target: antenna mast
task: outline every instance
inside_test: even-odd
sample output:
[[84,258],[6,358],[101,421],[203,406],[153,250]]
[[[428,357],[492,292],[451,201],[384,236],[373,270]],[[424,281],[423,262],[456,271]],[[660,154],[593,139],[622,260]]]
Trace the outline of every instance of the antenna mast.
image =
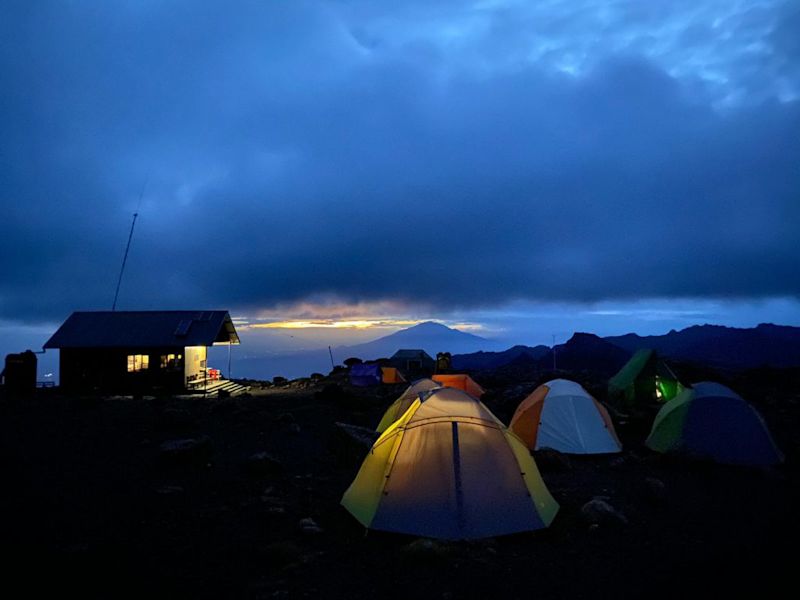
[[138,212],[145,190],[148,181],[146,180],[141,192],[137,206],[136,212],[133,213],[133,218],[122,263],[120,272],[116,288],[114,299],[112,306],[112,312],[115,311],[122,279],[126,263],[130,248],[136,220],[138,216]]

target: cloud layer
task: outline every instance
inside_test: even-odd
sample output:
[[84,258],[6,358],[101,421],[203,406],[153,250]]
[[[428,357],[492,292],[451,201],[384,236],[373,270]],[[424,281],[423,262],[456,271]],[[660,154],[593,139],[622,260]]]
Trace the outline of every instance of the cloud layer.
[[396,303],[444,311],[497,306],[518,300],[574,302],[657,297],[739,298],[800,297],[800,100],[799,12],[793,3],[668,2],[636,3],[600,10],[572,2],[405,3],[395,10],[365,2],[221,3],[128,3],[121,6],[5,4],[0,11],[0,181],[0,197],[5,233],[0,239],[0,318],[33,321],[60,317],[76,308],[110,308],[131,215],[145,189],[119,307],[221,306],[251,312],[322,299],[323,303]]

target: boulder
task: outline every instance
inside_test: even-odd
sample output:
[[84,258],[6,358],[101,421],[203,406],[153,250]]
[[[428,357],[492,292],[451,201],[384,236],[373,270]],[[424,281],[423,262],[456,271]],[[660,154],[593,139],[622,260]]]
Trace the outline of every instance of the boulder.
[[537,466],[544,471],[557,471],[559,472],[572,470],[572,465],[568,456],[556,450],[549,448],[544,448],[534,452],[534,456]]
[[375,441],[379,437],[378,433],[371,429],[355,425],[338,422],[334,422],[334,428],[329,443],[329,448],[332,453],[341,458],[347,461],[362,461],[371,448]]
[[643,483],[643,490],[645,499],[654,504],[662,503],[666,497],[666,486],[660,479],[653,477],[646,477]]
[[426,538],[420,538],[407,544],[400,549],[400,553],[405,560],[412,563],[430,564],[430,562],[444,560],[452,554],[452,547],[446,543]]
[[245,461],[247,471],[256,475],[273,474],[278,473],[283,471],[283,466],[280,460],[268,453],[263,451],[252,454]]
[[581,509],[581,514],[584,519],[590,525],[628,525],[628,518],[621,512],[616,509],[608,502],[608,498],[598,496],[583,505]]
[[211,443],[209,437],[204,435],[196,438],[191,438],[168,440],[162,443],[159,447],[159,455],[161,460],[165,462],[174,463],[205,462],[209,457],[211,453]]
[[315,535],[323,533],[323,529],[310,517],[302,518],[298,523],[298,528],[303,534],[308,535]]

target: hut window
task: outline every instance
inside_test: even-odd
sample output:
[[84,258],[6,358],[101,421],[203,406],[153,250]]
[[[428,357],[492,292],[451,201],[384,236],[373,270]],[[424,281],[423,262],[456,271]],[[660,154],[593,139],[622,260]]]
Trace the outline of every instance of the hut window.
[[133,372],[147,370],[149,366],[149,355],[144,355],[139,354],[135,355],[127,355],[127,372]]
[[183,358],[182,354],[169,354],[165,355],[160,355],[160,367],[163,369],[173,369],[182,367],[183,362]]

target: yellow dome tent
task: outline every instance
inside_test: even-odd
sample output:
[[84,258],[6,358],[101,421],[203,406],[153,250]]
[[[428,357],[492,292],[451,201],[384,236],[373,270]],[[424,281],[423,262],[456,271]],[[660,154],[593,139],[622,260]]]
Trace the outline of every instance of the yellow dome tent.
[[355,479],[342,498],[342,505],[367,528],[441,539],[473,539],[540,529],[549,526],[558,510],[558,505],[549,493],[527,448],[478,399],[460,390],[442,387],[427,393],[423,400],[416,399],[407,411],[380,436],[364,461]]
[[406,389],[400,397],[391,404],[384,414],[376,430],[378,433],[382,433],[393,423],[402,416],[415,400],[418,399],[419,394],[438,387],[442,385],[428,378],[424,378],[415,381]]

